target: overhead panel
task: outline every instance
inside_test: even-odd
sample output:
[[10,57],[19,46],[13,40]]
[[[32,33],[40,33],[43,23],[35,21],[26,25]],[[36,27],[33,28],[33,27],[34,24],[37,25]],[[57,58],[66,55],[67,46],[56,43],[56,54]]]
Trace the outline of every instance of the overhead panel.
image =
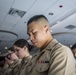
[[12,8],[16,8],[17,9],[27,11],[30,7],[31,9],[31,7],[35,1],[38,1],[36,0],[15,0],[14,4],[13,4]]
[[[56,31],[57,32],[63,32],[61,31],[68,32],[66,31],[71,32],[69,31],[74,32],[76,32],[76,13],[68,17],[62,21],[59,22],[61,23],[58,23],[51,27],[51,28],[55,34]],[[67,27],[68,27],[68,28],[67,29]],[[70,28],[72,29],[69,29]]]
[[[13,26],[24,16],[26,12],[24,11],[19,10],[17,9],[11,8],[9,11],[7,16],[3,24],[4,25],[8,23],[8,24],[11,23],[13,24]],[[12,25],[11,24],[11,26],[12,26]]]
[[[22,35],[20,35],[20,32],[22,32],[23,31],[23,32],[25,33],[26,37],[27,37],[27,27],[26,27],[27,25],[26,25],[29,18],[34,15],[36,15],[36,14],[43,14],[45,10],[48,9],[53,3],[56,2],[57,0],[52,0],[50,1],[50,0],[42,0],[40,1],[40,0],[34,0],[32,1],[32,0],[29,0],[27,1],[25,0],[25,1],[23,0],[22,1],[16,0],[17,2],[14,3],[13,8],[21,9],[26,11],[26,13],[23,18],[19,21],[19,23],[13,28],[12,31],[16,32],[16,33],[19,33],[20,36]],[[25,29],[26,31],[24,32]],[[24,22],[26,22],[25,24]],[[28,2],[26,3],[26,2]],[[29,6],[29,5],[31,5]],[[18,7],[20,7],[18,8]],[[19,28],[21,28],[19,29]],[[23,1],[24,1],[24,2]],[[23,3],[22,2],[23,2]],[[21,5],[22,4],[22,5]]]
[[[57,0],[57,2],[53,5],[47,10],[46,10],[45,14],[49,20],[51,25],[53,24],[54,26],[54,22],[55,23],[60,20],[62,20],[76,11],[76,0]],[[53,13],[53,15],[49,15],[49,13]]]
[[14,0],[0,0],[0,18],[1,16],[0,21],[0,26],[1,26],[5,18],[6,17],[9,10],[12,5]]
[[[18,23],[13,27],[12,31],[18,33],[19,35],[20,31],[21,33],[23,29],[24,30],[26,28],[24,22],[25,20],[26,22],[26,18],[24,18],[24,16],[27,15],[27,11],[29,10],[36,0],[16,0],[13,5],[12,8],[18,9],[19,10],[26,11],[25,15],[20,19]],[[23,21],[23,17],[24,19]]]
[[45,11],[57,1],[58,0],[36,0],[36,1],[30,8],[26,14],[27,14],[25,17],[26,21],[28,21],[28,19],[34,15],[43,14],[44,14]]
[[[29,4],[28,6],[26,3],[25,4],[23,3],[24,4],[24,8],[21,8],[25,10],[25,9],[29,11],[26,11],[26,13],[23,18],[19,22],[13,29],[12,31],[15,31],[16,32],[19,33],[20,36],[20,32],[22,32],[22,29],[26,36],[27,35],[27,22],[29,18],[32,17],[33,15],[43,14],[45,12],[45,10],[47,10],[51,5],[53,5],[57,0],[41,0],[41,1],[40,0],[34,0],[34,1],[31,0],[30,1],[28,0],[27,3]],[[15,8],[17,8],[18,9],[18,4],[15,4]],[[29,5],[31,5],[30,7]],[[24,32],[25,29],[25,32]],[[26,0],[24,2],[26,1]],[[29,3],[28,3],[29,2]],[[30,3],[31,3],[31,4]],[[29,7],[29,8],[28,8]],[[27,8],[28,8],[28,9]],[[22,34],[21,35],[22,35]]]

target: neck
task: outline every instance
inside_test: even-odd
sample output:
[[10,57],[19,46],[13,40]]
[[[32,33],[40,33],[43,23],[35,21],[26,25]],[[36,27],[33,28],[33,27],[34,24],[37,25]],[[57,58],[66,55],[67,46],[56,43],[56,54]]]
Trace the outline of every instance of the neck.
[[47,40],[41,49],[42,51],[53,39],[53,37],[51,36],[47,38]]
[[27,54],[23,57],[26,58],[30,56],[29,52],[28,54]]

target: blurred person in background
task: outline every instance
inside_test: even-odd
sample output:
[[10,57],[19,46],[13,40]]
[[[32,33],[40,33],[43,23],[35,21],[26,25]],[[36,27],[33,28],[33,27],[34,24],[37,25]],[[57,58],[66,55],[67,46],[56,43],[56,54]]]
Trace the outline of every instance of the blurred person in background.
[[5,58],[6,62],[9,66],[6,72],[4,73],[8,75],[9,74],[10,75],[12,72],[14,70],[18,67],[21,62],[21,61],[17,56],[15,53],[14,49],[15,48],[11,47],[8,49],[8,53],[6,57]]
[[32,57],[30,53],[31,50],[33,46],[28,43],[27,40],[23,39],[21,39],[17,40],[14,44],[14,49],[17,56],[21,59],[22,59],[21,63],[18,69],[18,72],[14,72],[16,73],[13,75],[25,75],[26,65],[27,67],[28,61],[29,63]]
[[5,56],[0,56],[0,75],[4,75],[4,71],[5,73],[8,68],[8,65],[5,60]]
[[[71,48],[72,51],[75,58],[75,69],[76,67],[76,44],[74,44]],[[75,72],[76,72],[76,71],[75,70]]]

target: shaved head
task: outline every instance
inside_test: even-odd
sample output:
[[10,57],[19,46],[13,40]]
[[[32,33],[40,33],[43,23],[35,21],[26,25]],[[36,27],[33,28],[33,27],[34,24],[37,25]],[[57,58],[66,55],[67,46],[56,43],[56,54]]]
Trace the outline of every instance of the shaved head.
[[40,26],[50,25],[49,24],[48,19],[43,15],[36,15],[32,17],[31,17],[28,22],[27,25],[27,27],[30,23],[35,22],[39,24],[40,24]]
[[28,22],[27,25],[27,33],[29,36],[32,43],[38,48],[44,48],[49,42],[50,40],[51,42],[52,38],[50,31],[50,25],[47,18],[43,15],[36,15],[32,17],[31,17]]

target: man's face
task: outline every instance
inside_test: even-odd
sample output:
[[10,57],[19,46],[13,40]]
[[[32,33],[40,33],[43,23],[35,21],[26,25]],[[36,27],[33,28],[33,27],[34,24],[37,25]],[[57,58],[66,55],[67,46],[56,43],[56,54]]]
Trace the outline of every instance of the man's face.
[[27,32],[29,36],[31,41],[35,46],[39,48],[43,47],[46,41],[46,32],[45,27],[41,27],[39,23],[35,22],[30,23],[27,27]]
[[75,59],[76,57],[76,47],[74,50],[73,48],[73,52]]

